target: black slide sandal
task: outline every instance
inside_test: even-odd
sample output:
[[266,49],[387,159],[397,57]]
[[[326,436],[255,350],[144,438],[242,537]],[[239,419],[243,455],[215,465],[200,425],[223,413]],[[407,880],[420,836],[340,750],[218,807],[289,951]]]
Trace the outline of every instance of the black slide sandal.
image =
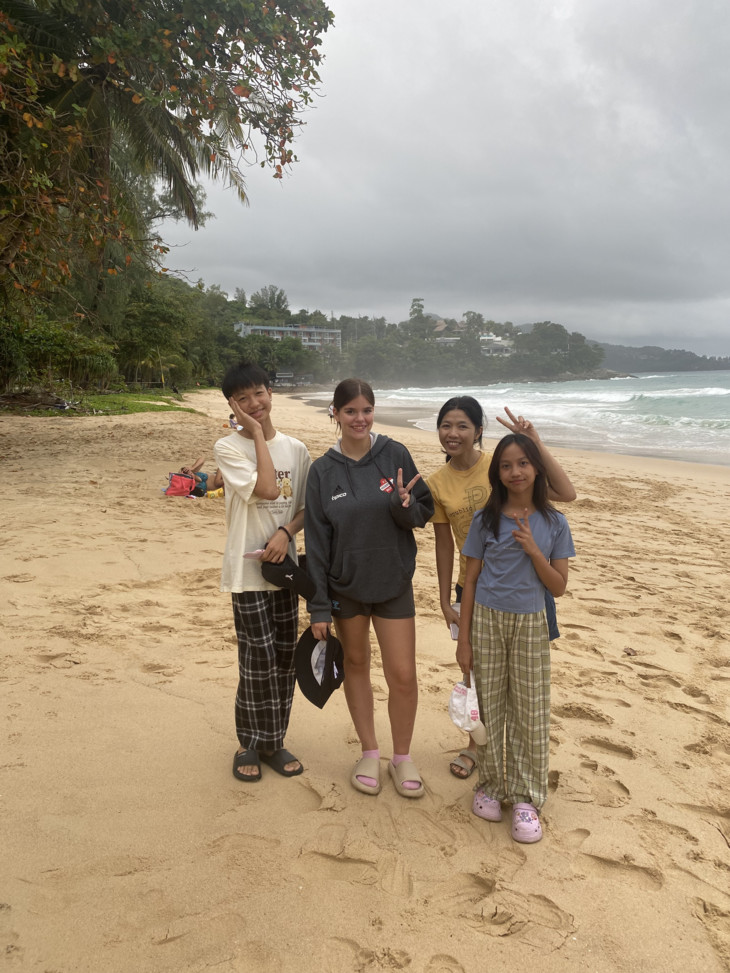
[[[301,774],[304,768],[299,760],[287,750],[282,748],[273,752],[272,754],[260,753],[260,759],[278,773],[286,777],[293,777]],[[291,771],[285,769],[285,765],[291,762],[299,762],[299,769]]]
[[[233,775],[239,780],[246,782],[257,782],[261,780],[261,772],[259,754],[253,749],[235,753],[233,761]],[[239,767],[254,766],[258,768],[258,774],[244,774],[239,772]]]

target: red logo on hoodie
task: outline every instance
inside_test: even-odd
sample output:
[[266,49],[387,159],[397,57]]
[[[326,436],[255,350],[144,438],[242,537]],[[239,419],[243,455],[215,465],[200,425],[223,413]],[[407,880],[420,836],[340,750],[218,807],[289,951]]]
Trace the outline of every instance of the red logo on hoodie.
[[391,480],[385,478],[381,478],[379,488],[383,492],[388,493],[392,493],[394,488]]

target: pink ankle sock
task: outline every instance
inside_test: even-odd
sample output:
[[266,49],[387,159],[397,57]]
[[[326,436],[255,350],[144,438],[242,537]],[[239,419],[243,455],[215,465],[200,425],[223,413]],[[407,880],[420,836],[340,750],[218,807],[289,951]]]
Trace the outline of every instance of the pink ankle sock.
[[[404,762],[410,762],[411,760],[410,754],[397,754],[393,753],[392,762],[395,767]],[[421,785],[417,780],[405,780],[402,785],[405,789],[412,790],[420,789]]]
[[[369,777],[361,775],[357,775],[357,779],[367,787],[377,787],[378,781]],[[376,750],[364,750],[361,755],[366,758],[380,759],[380,752],[377,748]]]

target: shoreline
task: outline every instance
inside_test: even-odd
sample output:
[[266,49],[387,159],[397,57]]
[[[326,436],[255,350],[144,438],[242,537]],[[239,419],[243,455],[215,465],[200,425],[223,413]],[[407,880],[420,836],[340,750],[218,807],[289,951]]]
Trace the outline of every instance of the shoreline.
[[[641,459],[686,463],[692,466],[707,466],[719,469],[730,469],[730,455],[726,463],[717,463],[717,457],[711,454],[689,455],[681,451],[659,450],[650,453],[627,446],[620,449],[613,442],[608,449],[592,443],[572,443],[560,437],[540,436],[549,449],[568,450],[617,456],[635,457]],[[438,412],[424,416],[424,409],[412,406],[379,406],[376,400],[376,426],[385,424],[397,428],[413,429],[427,433],[437,441],[435,420]],[[328,406],[331,400],[318,394],[311,396],[306,393],[280,393],[278,395],[286,395],[294,400],[299,400],[326,416]],[[501,436],[491,435],[497,423],[491,421],[484,433],[485,442],[496,443]]]

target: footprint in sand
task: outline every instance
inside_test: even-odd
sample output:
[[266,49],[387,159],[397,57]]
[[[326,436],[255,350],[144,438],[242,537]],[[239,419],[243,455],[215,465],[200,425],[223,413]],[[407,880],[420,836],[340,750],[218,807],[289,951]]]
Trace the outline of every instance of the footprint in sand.
[[682,692],[699,702],[709,705],[712,701],[709,695],[700,688],[695,686],[690,685],[682,687]]
[[617,859],[593,854],[583,853],[579,859],[587,868],[591,872],[600,878],[612,876],[620,881],[623,888],[633,887],[643,891],[658,891],[665,885],[665,879],[663,873],[655,867],[639,865],[628,858]]
[[513,937],[536,948],[552,950],[560,948],[574,928],[574,917],[563,910],[552,900],[545,896],[504,887],[491,876],[463,873],[452,877],[434,890],[432,904],[440,906],[445,915],[465,921],[472,930],[496,938]]
[[369,969],[401,970],[410,967],[413,958],[403,950],[387,948],[374,950],[363,947],[354,940],[338,937],[334,937],[325,944],[325,954],[318,960],[323,973],[340,973],[344,970],[351,970],[362,971]]
[[160,674],[167,677],[171,677],[183,671],[184,666],[171,666],[167,664],[159,663],[146,663],[141,667],[141,671],[152,674]]
[[583,828],[578,828],[566,833],[563,837],[563,843],[573,850],[579,849],[590,836],[591,832],[587,829]]
[[730,757],[730,741],[724,742],[723,735],[712,731],[705,732],[699,741],[684,746],[684,749],[690,753],[695,753],[710,756],[714,755],[716,751],[720,757],[726,760]]
[[378,880],[377,864],[382,858],[382,852],[372,842],[354,842],[349,839],[347,826],[342,825],[331,825],[320,829],[314,837],[302,847],[302,851],[298,864],[298,870],[304,879],[319,875],[331,880],[350,882],[356,882],[367,885],[376,885]]
[[677,839],[683,844],[688,843],[698,845],[700,840],[685,827],[659,818],[656,813],[645,808],[642,815],[632,815],[626,819],[638,826],[639,831],[649,851],[655,854],[658,842],[665,846],[673,839]]
[[378,883],[382,890],[401,900],[412,896],[414,891],[412,875],[408,864],[398,854],[394,853],[383,856],[378,865],[379,878]]
[[252,859],[256,861],[258,867],[265,867],[274,870],[278,867],[277,863],[281,844],[280,840],[246,833],[231,833],[220,835],[207,843],[207,852],[212,857],[221,857],[225,860],[227,870],[232,871],[239,868],[245,869]]
[[549,789],[553,791],[559,788],[561,798],[574,803],[594,803],[601,807],[615,808],[627,804],[631,798],[630,790],[617,779],[612,768],[591,760],[583,760],[579,766],[589,774],[572,771],[551,771],[549,777]]
[[632,760],[636,759],[636,753],[630,746],[616,742],[604,737],[593,736],[591,737],[585,737],[580,740],[581,744],[589,749],[593,749],[619,756]]
[[456,834],[452,829],[436,819],[434,814],[414,807],[404,822],[407,830],[404,834],[404,840],[417,842],[435,848],[448,857],[456,853],[458,841]]
[[613,724],[613,719],[608,715],[588,705],[577,703],[568,703],[552,707],[552,713],[559,718],[588,720],[587,721],[609,725]]
[[666,674],[661,674],[637,672],[638,678],[649,685],[661,688],[666,687],[677,688],[681,688],[681,682],[674,677]]
[[725,727],[730,726],[730,722],[722,716],[710,710],[704,710],[688,704],[669,700],[664,700],[665,704],[670,708],[687,714],[699,716],[704,721],[710,721],[714,723]]
[[704,898],[697,897],[694,901],[694,914],[706,931],[719,957],[723,967],[727,967],[730,956],[730,911]]
[[304,811],[328,810],[343,811],[347,806],[347,802],[343,796],[340,786],[328,778],[320,777],[310,773],[303,777],[299,778],[298,782],[304,794],[297,797],[298,806]]
[[167,634],[171,633],[173,629],[169,624],[156,622],[145,622],[140,625],[140,629],[145,632]]
[[587,696],[596,700],[600,703],[605,703],[611,706],[618,706],[624,708],[632,708],[632,703],[623,698],[614,696],[602,695],[591,693],[586,693]]
[[466,973],[465,969],[457,959],[447,954],[437,954],[431,958],[424,969],[424,973]]
[[413,881],[410,868],[405,858],[395,849],[384,848],[382,843],[371,840],[370,828],[366,836],[353,839],[351,830],[346,825],[332,825],[321,828],[314,838],[303,846],[301,857],[304,869],[301,876],[306,880],[318,874],[327,879],[358,883],[369,886],[376,885],[385,892],[403,900],[413,895]]
[[38,661],[56,668],[71,668],[82,663],[80,659],[71,657],[69,653],[65,652],[51,653],[37,654],[35,657]]

